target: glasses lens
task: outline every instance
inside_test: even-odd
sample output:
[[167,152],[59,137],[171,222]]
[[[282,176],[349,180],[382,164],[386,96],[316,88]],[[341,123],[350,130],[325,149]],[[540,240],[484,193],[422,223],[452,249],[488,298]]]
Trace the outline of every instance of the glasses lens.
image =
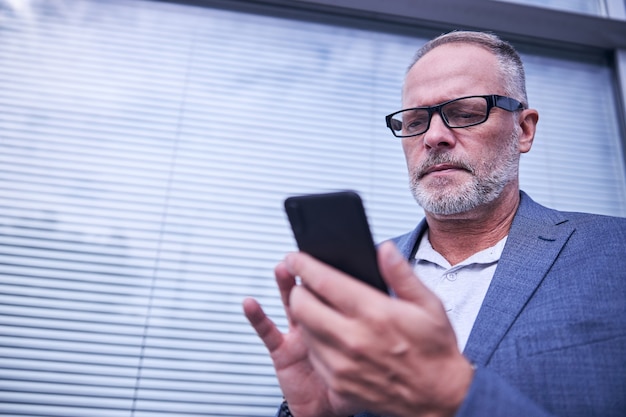
[[470,97],[456,100],[447,104],[442,107],[442,112],[450,128],[451,127],[466,127],[484,122],[488,116],[488,106],[487,99],[483,97]]
[[428,110],[422,109],[411,109],[396,113],[391,120],[392,129],[400,136],[409,136],[418,135],[424,132],[428,129],[429,119],[429,114]]
[[395,115],[389,119],[389,127],[391,128],[395,135],[401,135],[402,127],[402,122],[399,115],[397,114]]

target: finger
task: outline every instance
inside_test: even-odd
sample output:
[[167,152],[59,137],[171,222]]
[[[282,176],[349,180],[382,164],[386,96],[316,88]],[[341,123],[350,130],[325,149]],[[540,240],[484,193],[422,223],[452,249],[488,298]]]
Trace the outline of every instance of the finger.
[[302,330],[313,337],[307,337],[309,341],[315,343],[320,342],[326,344],[336,344],[339,338],[350,326],[348,319],[323,301],[307,288],[303,286],[299,286],[294,288],[291,294],[291,311],[294,319]]
[[424,306],[438,306],[440,303],[436,295],[429,290],[414,273],[413,269],[398,250],[393,242],[388,241],[381,244],[378,249],[378,262],[381,273],[386,282],[393,290],[399,299],[403,299]]
[[304,253],[300,252],[289,254],[285,259],[285,265],[290,274],[299,276],[303,284],[318,297],[334,309],[350,317],[357,315],[365,308],[370,310],[375,307],[374,303],[384,302],[388,296],[364,283]]
[[292,290],[296,285],[296,277],[289,272],[285,263],[281,262],[275,267],[274,271],[276,280],[279,290],[281,298],[285,311],[287,317],[291,326],[293,323],[289,307],[290,305],[290,294]]
[[247,298],[243,300],[242,306],[246,317],[270,353],[274,352],[283,343],[283,335],[274,323],[267,316],[258,302],[252,298]]

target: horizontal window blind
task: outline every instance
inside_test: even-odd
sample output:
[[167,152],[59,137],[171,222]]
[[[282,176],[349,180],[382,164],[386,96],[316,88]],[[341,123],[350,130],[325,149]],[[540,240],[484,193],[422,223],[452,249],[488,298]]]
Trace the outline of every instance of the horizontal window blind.
[[[281,397],[267,353],[243,317],[240,305],[244,296],[256,296],[282,328],[285,322],[272,271],[276,262],[295,247],[281,206],[288,195],[350,188],[362,193],[377,242],[412,229],[423,215],[409,194],[401,145],[384,127],[384,115],[399,108],[401,83],[406,64],[424,40],[366,30],[160,2],[128,0],[58,2],[34,0],[19,8],[0,2],[0,344],[0,414],[42,416],[155,416],[159,415],[272,416]],[[610,72],[606,64],[588,60],[553,58],[526,53],[530,101],[542,114],[534,150],[522,160],[522,185],[537,199],[558,208],[626,215],[624,175]]]
[[527,191],[537,200],[549,206],[564,210],[585,211],[626,217],[624,154],[621,145],[614,90],[611,86],[611,69],[593,62],[570,61],[538,55],[524,55],[527,77],[527,84],[530,106],[538,109],[540,116],[537,133],[532,150],[523,156],[520,171],[521,187]]

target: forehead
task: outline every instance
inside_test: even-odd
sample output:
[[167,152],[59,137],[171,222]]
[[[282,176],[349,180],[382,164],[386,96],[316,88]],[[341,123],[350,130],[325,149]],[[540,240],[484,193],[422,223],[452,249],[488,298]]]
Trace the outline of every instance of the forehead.
[[476,45],[464,43],[452,43],[439,46],[424,55],[407,73],[403,89],[403,107],[413,107],[436,104],[445,101],[463,96],[493,94],[504,94],[504,86],[499,76],[497,57],[486,49]]

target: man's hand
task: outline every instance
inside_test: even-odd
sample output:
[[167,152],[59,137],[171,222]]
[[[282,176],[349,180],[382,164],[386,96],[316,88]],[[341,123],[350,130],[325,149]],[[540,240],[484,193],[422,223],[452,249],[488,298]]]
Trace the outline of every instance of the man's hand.
[[[392,243],[385,243],[379,247],[378,257],[381,274],[398,298],[390,297],[302,253],[289,254],[276,269],[276,275],[290,323],[290,333],[282,335],[253,301],[247,300],[244,304],[247,316],[269,349],[275,364],[280,384],[296,417],[346,416],[365,410],[385,415],[402,416],[451,416],[458,409],[469,387],[473,372],[471,366],[458,350],[454,333],[441,303],[418,279]],[[302,284],[296,285],[294,276],[299,276]]]
[[270,353],[282,391],[294,416],[299,417],[308,417],[329,416],[344,417],[350,415],[349,411],[334,413],[333,408],[328,400],[328,390],[308,359],[308,348],[303,342],[299,327],[293,321],[291,317],[289,300],[291,291],[296,285],[295,276],[288,272],[284,262],[277,265],[275,269],[275,276],[289,323],[289,330],[288,334],[282,334],[276,326],[266,315],[256,300],[249,298],[245,299],[243,303],[244,313]]

